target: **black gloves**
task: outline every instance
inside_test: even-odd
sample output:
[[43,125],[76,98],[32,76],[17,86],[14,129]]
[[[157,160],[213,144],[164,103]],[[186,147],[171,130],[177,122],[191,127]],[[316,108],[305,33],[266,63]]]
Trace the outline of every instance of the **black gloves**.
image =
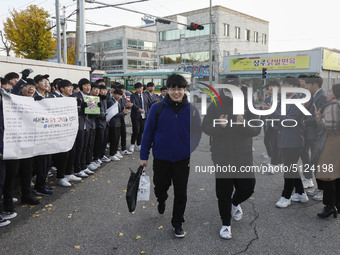
[[25,69],[21,72],[22,74],[22,79],[25,80],[26,80],[29,75],[29,74],[33,72],[33,70],[29,68],[26,69]]
[[102,103],[100,102],[98,102],[97,105],[98,107],[102,107]]

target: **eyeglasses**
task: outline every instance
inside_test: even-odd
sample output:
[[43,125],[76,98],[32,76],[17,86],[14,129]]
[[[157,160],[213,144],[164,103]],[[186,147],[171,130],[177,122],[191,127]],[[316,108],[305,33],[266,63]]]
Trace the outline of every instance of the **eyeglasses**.
[[177,92],[184,92],[184,88],[169,88],[168,91],[172,93]]

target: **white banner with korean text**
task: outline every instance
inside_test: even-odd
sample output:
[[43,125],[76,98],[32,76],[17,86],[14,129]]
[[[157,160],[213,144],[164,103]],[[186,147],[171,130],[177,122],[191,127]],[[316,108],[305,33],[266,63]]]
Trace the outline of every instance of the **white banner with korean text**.
[[10,97],[6,96],[2,96],[3,102],[4,128],[4,146],[3,159],[20,159],[27,158],[39,155],[45,155],[66,152],[72,149],[78,130],[78,119],[77,102],[75,98],[49,98],[36,101],[30,97],[11,95]]

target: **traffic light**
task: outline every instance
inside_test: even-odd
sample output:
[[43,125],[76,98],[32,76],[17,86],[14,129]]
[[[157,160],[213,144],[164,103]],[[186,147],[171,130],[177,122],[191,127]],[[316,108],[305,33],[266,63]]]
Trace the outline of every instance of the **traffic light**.
[[204,26],[202,25],[197,24],[195,23],[191,23],[191,24],[187,26],[187,30],[189,30],[196,31],[197,29],[200,30],[204,30]]
[[269,75],[267,73],[267,68],[262,68],[262,78],[265,79],[269,77]]
[[156,18],[155,21],[156,22],[162,23],[165,24],[170,24],[171,22],[172,21],[160,18]]

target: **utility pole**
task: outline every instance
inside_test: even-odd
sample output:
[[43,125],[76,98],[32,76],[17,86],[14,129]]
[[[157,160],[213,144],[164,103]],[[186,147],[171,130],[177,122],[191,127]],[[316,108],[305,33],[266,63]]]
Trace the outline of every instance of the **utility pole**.
[[67,49],[66,32],[66,8],[67,7],[63,6],[63,56],[64,64],[67,64]]
[[210,0],[210,19],[209,26],[210,30],[209,37],[209,85],[212,85],[212,73],[213,69],[212,62],[212,0]]
[[57,55],[58,63],[61,63],[61,46],[60,29],[60,22],[59,5],[59,0],[57,0],[55,1],[56,15],[56,22],[57,44]]
[[77,6],[76,23],[76,33],[75,50],[75,65],[80,65],[80,11],[79,0],[77,0]]
[[79,12],[80,30],[80,44],[81,66],[86,66],[86,39],[85,20],[85,0],[79,0]]

